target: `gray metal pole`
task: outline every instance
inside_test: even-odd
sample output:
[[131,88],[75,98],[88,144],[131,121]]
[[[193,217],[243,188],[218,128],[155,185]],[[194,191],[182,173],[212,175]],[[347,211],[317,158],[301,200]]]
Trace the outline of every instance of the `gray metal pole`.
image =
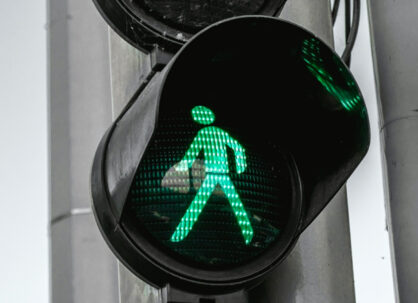
[[[305,232],[289,258],[261,285],[250,291],[249,296],[249,303],[261,302],[266,303],[307,303],[317,302],[326,303],[355,303],[351,251],[346,194],[344,187],[325,210]],[[116,109],[116,115],[133,94],[133,88],[144,72],[139,69],[145,64],[145,70],[149,69],[149,63],[144,55],[135,50],[124,42],[115,34],[111,33],[112,91],[112,101]],[[282,18],[295,22],[312,31],[331,46],[333,46],[333,39],[329,0],[292,0],[287,3],[282,14]],[[119,270],[121,303],[164,303],[164,291],[155,289],[134,276],[121,265]]]
[[[112,116],[115,120],[123,108],[137,90],[143,80],[151,70],[151,64],[149,56],[137,50],[119,37],[116,33],[109,28],[110,61],[111,63],[111,79],[112,93],[111,97],[112,103]],[[154,288],[135,276],[118,261],[119,273],[119,281],[120,303],[158,303],[163,302],[163,297],[162,290]]]
[[418,2],[414,0],[395,1],[387,0],[369,1],[371,27],[378,100],[380,101],[381,131],[386,169],[387,201],[388,224],[391,238],[395,276],[395,286],[397,302],[408,303],[417,302],[418,294],[418,200],[418,84],[418,34],[417,30],[418,10]]
[[50,226],[51,238],[51,298],[54,303],[74,303],[89,302],[112,303],[118,302],[117,271],[117,262],[100,235],[90,208],[91,198],[89,186],[90,168],[95,150],[100,139],[111,122],[110,75],[107,27],[90,0],[49,0],[48,42],[49,46],[49,129],[51,222]]

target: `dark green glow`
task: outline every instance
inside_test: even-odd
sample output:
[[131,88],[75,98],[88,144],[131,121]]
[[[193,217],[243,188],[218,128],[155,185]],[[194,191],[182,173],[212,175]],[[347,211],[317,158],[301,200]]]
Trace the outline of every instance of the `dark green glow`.
[[338,66],[338,71],[342,76],[348,89],[343,88],[337,84],[334,78],[325,68],[324,60],[320,55],[320,44],[318,40],[314,38],[304,40],[302,50],[302,55],[308,69],[332,96],[336,98],[347,111],[351,111],[354,110],[361,100],[359,93],[354,80],[338,58],[333,57],[334,63]]
[[[253,230],[246,211],[234,186],[228,174],[229,168],[227,154],[227,145],[234,151],[238,174],[244,172],[247,166],[246,159],[245,150],[238,141],[233,138],[225,131],[219,128],[211,126],[201,129],[197,134],[181,162],[177,165],[176,170],[180,172],[187,172],[192,166],[200,152],[203,151],[204,155],[204,167],[206,176],[194,199],[181,220],[171,238],[171,241],[176,242],[182,241],[189,234],[210,197],[216,186],[220,185],[228,200],[233,210],[236,217],[246,244],[250,243],[253,237]],[[215,119],[215,115],[208,108],[201,106],[197,106],[192,109],[192,116],[195,121],[202,124],[211,124]]]

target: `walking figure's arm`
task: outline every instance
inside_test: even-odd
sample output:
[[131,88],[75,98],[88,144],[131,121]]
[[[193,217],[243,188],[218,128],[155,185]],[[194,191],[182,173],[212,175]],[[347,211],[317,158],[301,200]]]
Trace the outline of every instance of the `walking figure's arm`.
[[240,174],[244,172],[247,166],[245,150],[242,145],[228,134],[227,139],[227,145],[234,151],[237,173]]
[[199,153],[201,149],[200,138],[199,132],[198,134],[193,141],[189,148],[186,152],[183,158],[178,164],[176,167],[177,172],[178,171],[186,171],[190,168],[191,168]]

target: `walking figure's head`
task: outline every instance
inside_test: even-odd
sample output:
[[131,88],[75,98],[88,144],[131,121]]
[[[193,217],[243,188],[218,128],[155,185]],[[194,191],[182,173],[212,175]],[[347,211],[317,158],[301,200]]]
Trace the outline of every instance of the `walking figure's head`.
[[200,124],[207,125],[208,125],[214,122],[215,118],[215,116],[213,112],[208,108],[203,106],[196,106],[192,109],[191,113],[194,120],[195,121]]

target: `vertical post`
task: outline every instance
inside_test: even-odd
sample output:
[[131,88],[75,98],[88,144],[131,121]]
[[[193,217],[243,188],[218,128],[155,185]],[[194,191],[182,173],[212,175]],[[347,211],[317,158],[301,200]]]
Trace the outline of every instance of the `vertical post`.
[[[321,214],[317,218],[303,233],[293,251],[265,282],[250,292],[250,302],[307,303],[313,302],[330,303],[354,303],[355,299],[353,275],[347,201],[345,187],[343,187]],[[317,34],[324,42],[333,48],[333,40],[332,25],[330,15],[330,1],[326,0],[313,1],[309,0],[292,0],[287,3],[280,17],[293,22]]]
[[397,1],[381,0],[379,1],[369,1],[371,28],[377,86],[377,93],[380,104],[381,122],[380,129],[383,145],[383,152],[386,177],[385,181],[387,186],[386,198],[388,218],[388,225],[391,237],[395,277],[395,286],[397,301],[403,303],[416,302],[418,295],[418,236],[418,160],[418,87],[417,83],[418,75],[418,35],[416,31],[416,21],[418,17],[418,2],[413,0]]
[[53,303],[75,303],[90,302],[113,303],[118,302],[117,271],[117,263],[100,234],[91,211],[90,172],[92,161],[98,142],[111,122],[110,77],[107,27],[91,1],[79,0],[49,0],[48,6],[49,88],[49,147],[50,159],[51,273],[52,292],[51,297]]
[[[258,302],[268,303],[272,302],[301,303],[319,302],[324,303],[355,303],[350,239],[348,221],[348,213],[345,188],[343,188],[321,215],[317,219],[303,234],[294,250],[288,258],[266,281],[249,292],[249,302],[253,303]],[[149,62],[146,56],[135,50],[124,42],[115,34],[111,33],[112,91],[112,102],[119,111],[133,93],[133,81],[139,81],[149,68]],[[292,0],[287,3],[282,14],[283,18],[298,24],[313,32],[325,41],[328,45],[333,46],[333,39],[329,0]],[[120,265],[119,273],[120,279],[121,303],[163,303],[163,295],[161,291],[154,288],[137,278]],[[140,69],[145,63],[145,72]],[[134,64],[124,64],[124,62],[134,62]]]
[[[111,96],[112,110],[112,118],[116,119],[124,107],[137,90],[144,78],[146,78],[151,69],[150,56],[143,53],[137,50],[119,37],[115,32],[109,28],[111,80],[112,92]],[[135,276],[118,261],[119,281],[120,303],[163,303],[163,298],[162,291],[149,285]]]

